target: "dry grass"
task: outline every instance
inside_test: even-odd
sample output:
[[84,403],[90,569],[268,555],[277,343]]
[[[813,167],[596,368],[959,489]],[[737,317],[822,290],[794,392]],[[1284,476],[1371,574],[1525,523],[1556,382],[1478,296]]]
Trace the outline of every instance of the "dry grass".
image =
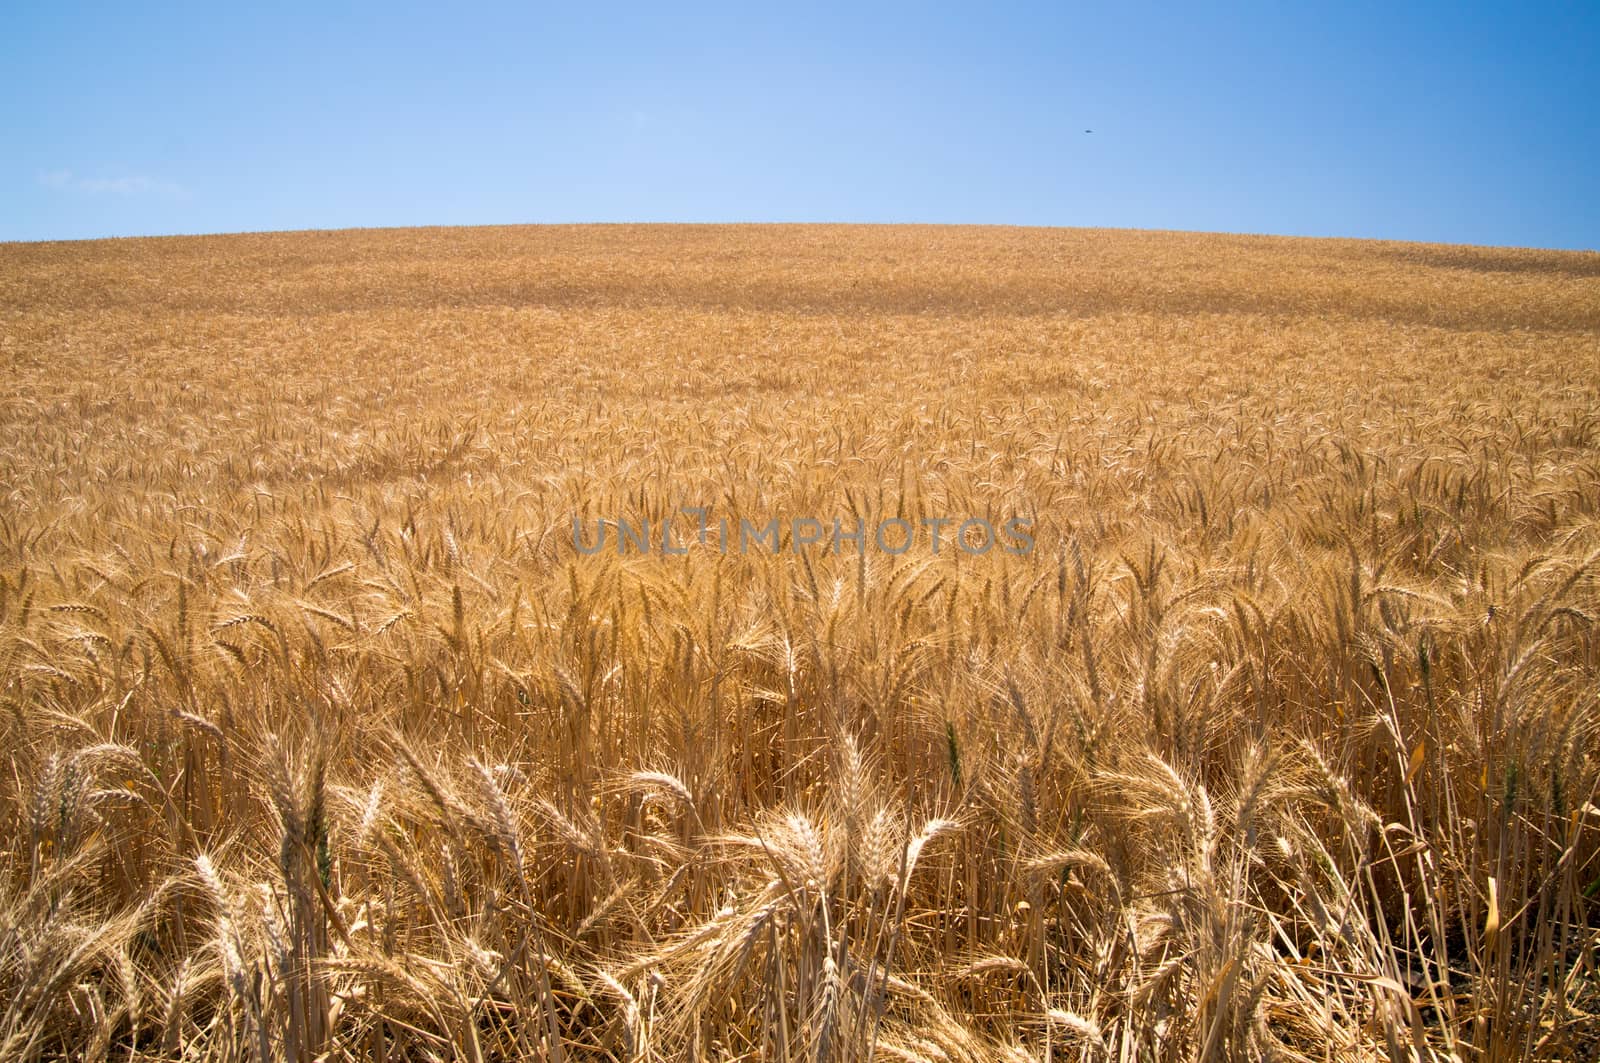
[[[1600,613],[1600,257],[1587,255],[1163,234],[957,228],[610,228],[375,231],[0,247],[0,725],[11,768],[0,782],[0,1058],[367,1059],[1569,1059],[1596,1052]],[[1037,521],[1033,554],[843,555],[578,556],[571,517],[652,517],[702,503],[729,517],[1023,514]]]

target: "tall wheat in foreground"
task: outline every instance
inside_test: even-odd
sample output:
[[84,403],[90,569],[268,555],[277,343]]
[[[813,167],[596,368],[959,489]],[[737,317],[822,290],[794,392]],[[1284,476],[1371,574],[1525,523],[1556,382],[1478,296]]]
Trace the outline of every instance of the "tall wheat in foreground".
[[[1011,229],[605,227],[390,231],[0,246],[0,730],[0,1059],[229,1060],[1557,1060],[1600,1052],[1600,258],[1584,255],[1333,241]],[[919,536],[907,551],[798,542],[791,520],[905,521]],[[1031,521],[1032,550],[931,548],[924,519]],[[683,511],[779,530],[774,549],[725,547]],[[650,523],[646,551],[621,533]]]

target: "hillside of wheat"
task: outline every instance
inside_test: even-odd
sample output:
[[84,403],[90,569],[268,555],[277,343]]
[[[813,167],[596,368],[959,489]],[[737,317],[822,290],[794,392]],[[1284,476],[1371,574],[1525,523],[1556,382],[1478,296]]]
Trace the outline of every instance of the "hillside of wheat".
[[322,232],[0,246],[0,1050],[0,1060],[1293,1060],[1594,1058],[1600,1042],[1600,255],[1426,245],[1114,231],[918,227],[604,226]]

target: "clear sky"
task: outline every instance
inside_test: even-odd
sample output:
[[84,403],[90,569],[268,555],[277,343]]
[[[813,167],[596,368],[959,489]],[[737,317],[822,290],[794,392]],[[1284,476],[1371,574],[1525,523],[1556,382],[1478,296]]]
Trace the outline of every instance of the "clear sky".
[[1600,243],[1600,4],[1463,3],[1254,4],[1202,11],[1199,5],[839,5],[618,6],[510,4],[473,8],[275,4],[170,6],[7,3],[0,13],[0,240],[366,226],[593,221],[919,221],[1217,230],[1591,249]]

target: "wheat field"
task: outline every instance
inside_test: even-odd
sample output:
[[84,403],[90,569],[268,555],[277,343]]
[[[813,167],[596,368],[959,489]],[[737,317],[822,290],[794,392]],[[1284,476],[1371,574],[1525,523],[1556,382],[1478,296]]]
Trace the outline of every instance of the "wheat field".
[[[1593,1058],[1600,1049],[1600,255],[1389,243],[1107,231],[921,227],[610,226],[358,231],[0,246],[0,741],[0,1060],[1484,1060]],[[931,548],[925,520],[1024,520],[1031,550]],[[907,549],[802,540],[798,520],[905,521]],[[780,522],[774,545],[741,551],[695,535],[693,508],[718,521]],[[679,536],[670,552],[620,536],[645,522]]]

